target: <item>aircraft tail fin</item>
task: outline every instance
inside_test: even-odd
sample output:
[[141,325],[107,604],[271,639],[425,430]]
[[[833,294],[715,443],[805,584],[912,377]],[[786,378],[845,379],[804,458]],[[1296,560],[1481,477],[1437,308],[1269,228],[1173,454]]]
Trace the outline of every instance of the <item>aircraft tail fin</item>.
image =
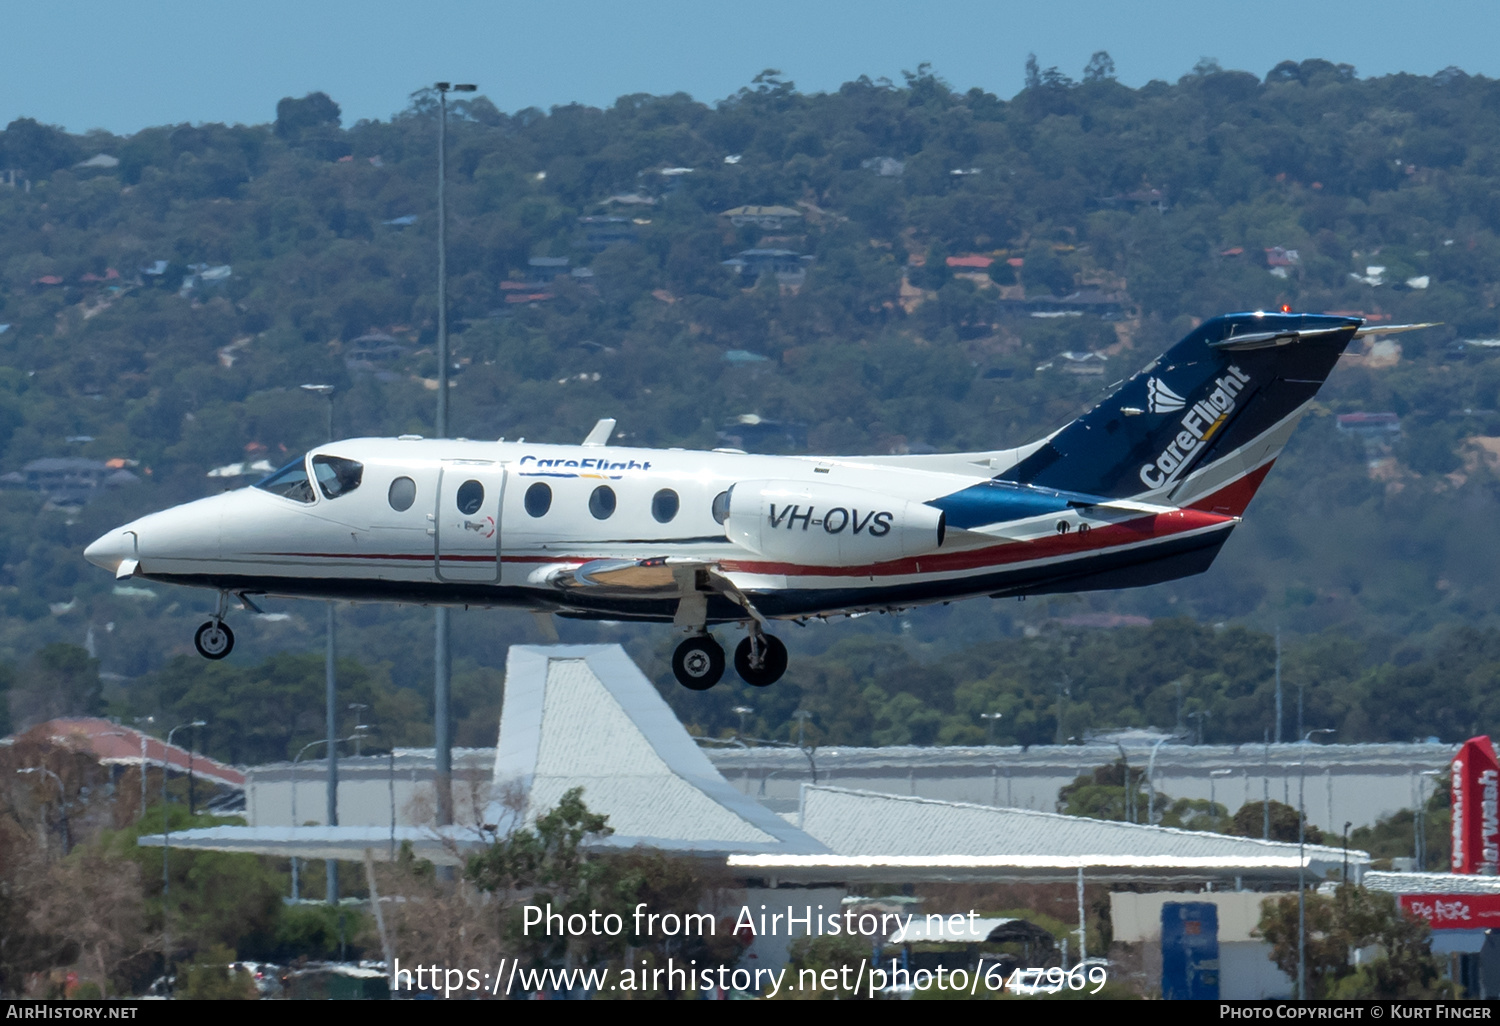
[[1359,318],[1311,314],[1243,313],[1219,316],[1205,322],[1089,412],[1060,430],[1036,451],[999,475],[1000,479],[1057,490],[1199,508],[1238,517],[1348,343],[1356,336],[1400,330],[1393,327],[1365,329]]

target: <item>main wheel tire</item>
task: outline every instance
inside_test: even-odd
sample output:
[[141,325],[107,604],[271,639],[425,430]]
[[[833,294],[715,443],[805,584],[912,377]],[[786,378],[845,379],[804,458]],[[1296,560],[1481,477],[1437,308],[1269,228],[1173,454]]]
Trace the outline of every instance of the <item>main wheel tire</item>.
[[230,654],[234,645],[234,636],[229,627],[221,622],[209,621],[198,627],[194,637],[194,644],[200,655],[211,660],[220,660]]
[[673,671],[679,683],[692,690],[705,691],[713,687],[722,677],[726,666],[723,648],[709,635],[688,638],[675,649],[672,660]]
[[788,665],[788,654],[785,646],[777,637],[768,634],[763,635],[764,649],[762,664],[759,670],[751,666],[752,641],[749,637],[743,638],[735,650],[734,663],[736,671],[745,682],[755,687],[766,687],[778,681],[784,674]]

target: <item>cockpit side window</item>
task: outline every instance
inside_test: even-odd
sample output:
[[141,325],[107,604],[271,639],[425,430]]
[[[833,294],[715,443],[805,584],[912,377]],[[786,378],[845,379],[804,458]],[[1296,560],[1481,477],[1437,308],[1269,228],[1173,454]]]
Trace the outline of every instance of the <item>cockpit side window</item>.
[[257,483],[254,487],[303,503],[312,503],[315,497],[305,466],[305,457],[299,457]]
[[323,495],[331,500],[340,497],[358,488],[362,479],[363,467],[361,463],[345,458],[329,455],[317,455],[312,460],[313,470]]

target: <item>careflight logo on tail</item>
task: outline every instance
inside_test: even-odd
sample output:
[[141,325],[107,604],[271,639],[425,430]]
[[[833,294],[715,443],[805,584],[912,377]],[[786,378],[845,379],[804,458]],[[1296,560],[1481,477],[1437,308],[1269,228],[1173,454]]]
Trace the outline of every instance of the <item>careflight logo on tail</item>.
[[[1227,421],[1237,406],[1237,397],[1252,379],[1236,366],[1230,365],[1226,374],[1213,382],[1213,390],[1202,400],[1195,402],[1180,422],[1181,429],[1154,462],[1143,465],[1139,473],[1140,479],[1148,488],[1157,489],[1173,483],[1185,472],[1209,441]],[[1152,412],[1168,412],[1183,408],[1187,402],[1165,387],[1158,379],[1151,378],[1147,386]],[[1175,399],[1177,406],[1160,405]]]
[[1162,413],[1173,412],[1183,409],[1187,401],[1173,391],[1159,379],[1152,376],[1148,381],[1148,408],[1151,413]]

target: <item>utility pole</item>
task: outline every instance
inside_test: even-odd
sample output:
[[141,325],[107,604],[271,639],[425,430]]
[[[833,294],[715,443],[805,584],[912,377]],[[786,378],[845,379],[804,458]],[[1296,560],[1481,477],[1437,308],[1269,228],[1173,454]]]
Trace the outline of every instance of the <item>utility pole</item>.
[[1275,713],[1274,742],[1278,744],[1282,743],[1283,715],[1282,684],[1281,675],[1281,639],[1278,625],[1275,636]]
[[[1306,894],[1305,829],[1305,771],[1306,753],[1299,762],[1298,847],[1298,960],[1297,999],[1307,1001],[1306,978],[1306,918],[1305,914]],[[1302,737],[1302,744],[1307,745],[1314,734],[1331,734],[1335,732],[1333,728],[1322,728],[1309,731]]]
[[[435,732],[435,781],[438,825],[450,825],[453,821],[451,770],[450,676],[451,670],[449,609],[439,604],[435,609],[435,677],[434,700]],[[474,92],[476,85],[439,82],[434,84],[440,99],[437,202],[438,208],[438,360],[439,366],[436,435],[440,440],[448,437],[449,375],[450,368],[446,308],[446,98],[448,91]]]
[[1269,840],[1270,826],[1269,797],[1269,729],[1265,735],[1263,778],[1263,840]]
[[[337,682],[336,675],[336,628],[335,605],[331,600],[326,603],[325,650],[325,710],[327,751],[326,786],[326,822],[328,826],[338,826]],[[309,393],[321,396],[328,400],[325,436],[328,442],[333,442],[333,402],[334,386],[326,384],[304,384],[300,387]],[[327,859],[325,863],[326,899],[329,904],[337,904],[339,891],[337,859]]]

